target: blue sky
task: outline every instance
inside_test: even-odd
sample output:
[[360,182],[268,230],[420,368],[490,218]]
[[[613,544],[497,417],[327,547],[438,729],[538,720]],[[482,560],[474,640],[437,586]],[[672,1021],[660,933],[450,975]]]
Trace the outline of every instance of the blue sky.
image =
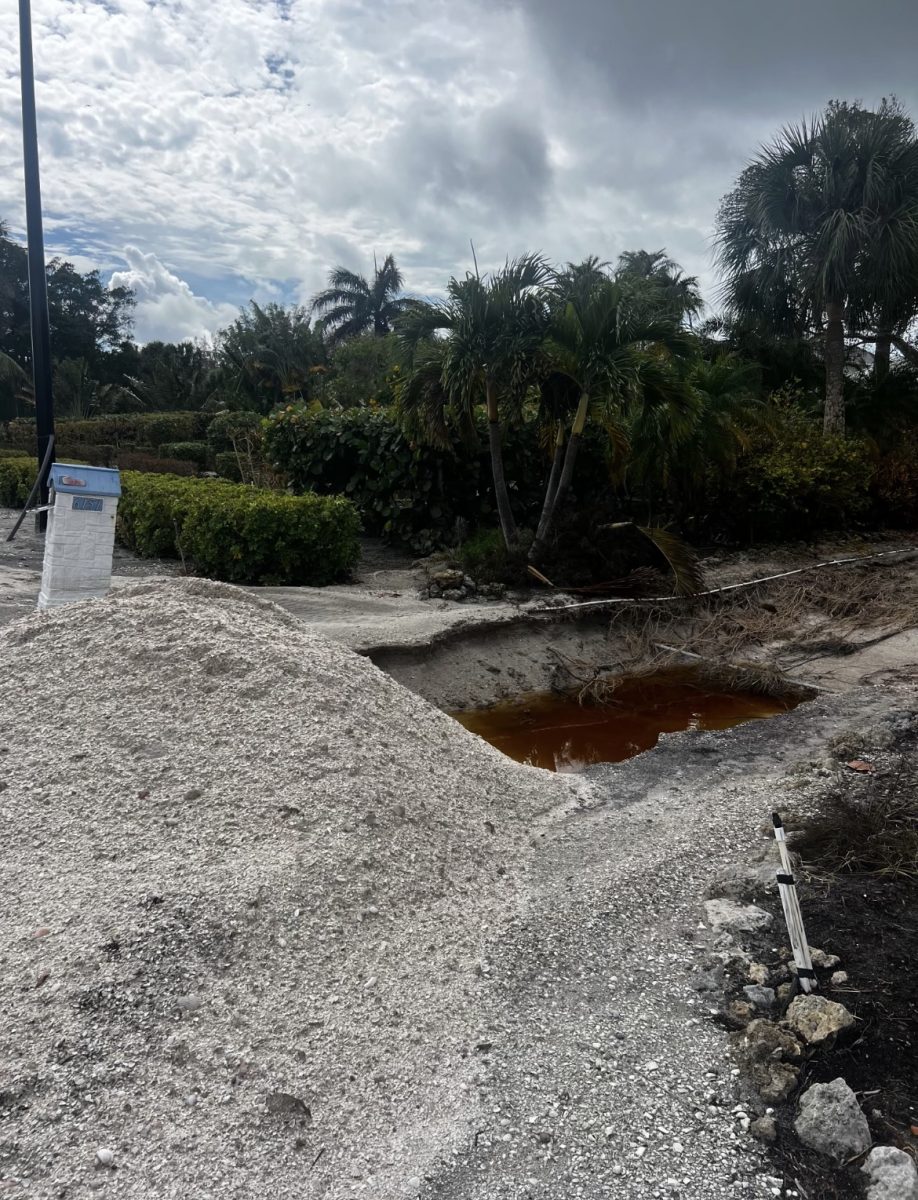
[[[307,302],[335,262],[368,272],[375,254],[395,253],[413,292],[433,295],[470,265],[470,237],[483,269],[524,250],[541,250],[557,260],[664,247],[714,295],[710,235],[717,203],[761,140],[835,96],[873,101],[892,92],[918,111],[914,54],[918,9],[904,0],[876,0],[868,19],[855,0],[776,0],[766,7],[739,0],[340,0],[32,0],[47,246],[138,290],[137,337],[199,337],[213,332],[249,299]],[[0,216],[18,234],[23,224],[17,40],[0,43]],[[0,0],[0,28],[16,29],[16,0]]]

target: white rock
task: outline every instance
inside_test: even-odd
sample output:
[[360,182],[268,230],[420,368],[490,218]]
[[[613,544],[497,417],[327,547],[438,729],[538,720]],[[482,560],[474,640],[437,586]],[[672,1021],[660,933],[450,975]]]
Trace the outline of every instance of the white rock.
[[113,1150],[105,1147],[99,1147],[96,1151],[96,1160],[99,1165],[106,1167],[112,1167],[114,1163],[115,1155]]
[[705,915],[714,932],[754,932],[768,928],[773,922],[772,916],[764,910],[753,905],[741,905],[727,899],[712,899],[704,902]]
[[840,1164],[870,1148],[871,1136],[867,1122],[854,1093],[840,1076],[830,1083],[812,1085],[801,1095],[798,1113],[794,1126],[797,1135],[804,1144]]
[[874,1147],[861,1169],[870,1179],[868,1190],[868,1200],[918,1200],[918,1168],[910,1154],[891,1146]]

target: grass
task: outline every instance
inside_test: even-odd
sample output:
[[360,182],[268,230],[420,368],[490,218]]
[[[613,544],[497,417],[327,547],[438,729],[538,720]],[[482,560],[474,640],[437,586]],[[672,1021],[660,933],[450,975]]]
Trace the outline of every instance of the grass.
[[898,773],[888,778],[870,779],[868,795],[858,798],[836,792],[827,797],[816,814],[804,819],[793,836],[793,849],[801,854],[808,870],[822,875],[855,874],[901,878],[918,881],[918,795],[908,786],[902,787],[903,782]]

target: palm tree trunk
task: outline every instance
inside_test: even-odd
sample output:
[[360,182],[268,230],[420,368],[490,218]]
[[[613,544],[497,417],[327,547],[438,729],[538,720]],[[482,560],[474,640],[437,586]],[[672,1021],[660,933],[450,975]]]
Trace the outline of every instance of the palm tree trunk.
[[877,332],[875,344],[874,371],[874,379],[877,384],[882,383],[888,375],[890,367],[892,336],[891,330],[882,329]]
[[557,514],[570,485],[589,410],[590,396],[585,390],[581,395],[565,454],[563,465],[550,508],[540,521],[541,538],[537,535],[530,550],[529,561],[536,562],[541,555],[552,529]]
[[508,551],[514,546],[518,539],[518,533],[510,502],[504,471],[501,434],[496,389],[490,379],[486,384],[486,393],[490,455],[495,497],[502,534]]
[[563,422],[559,420],[557,430],[554,455],[538,524],[536,535],[529,554],[530,561],[534,561],[536,553],[540,553],[544,543],[547,522],[554,504],[564,459],[564,447],[565,435]]
[[845,431],[844,378],[845,347],[844,342],[844,311],[841,303],[831,302],[826,305],[825,356],[826,385],[824,416],[824,432],[831,434],[843,435]]

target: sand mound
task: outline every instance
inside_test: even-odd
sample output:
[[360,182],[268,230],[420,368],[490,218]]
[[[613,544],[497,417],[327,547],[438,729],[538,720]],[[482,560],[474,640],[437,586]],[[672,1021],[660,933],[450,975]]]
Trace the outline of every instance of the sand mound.
[[[521,903],[531,822],[542,812],[573,797],[569,780],[515,766],[359,657],[313,633],[276,607],[228,586],[184,580],[139,582],[108,598],[29,618],[0,634],[0,829],[0,954],[0,1180],[22,1182],[24,1194],[45,1196],[220,1197],[411,1197],[430,1164],[466,1141],[475,1103],[474,1072],[478,996],[488,987],[481,947]],[[96,1162],[99,1148],[113,1153],[112,1166]]]

